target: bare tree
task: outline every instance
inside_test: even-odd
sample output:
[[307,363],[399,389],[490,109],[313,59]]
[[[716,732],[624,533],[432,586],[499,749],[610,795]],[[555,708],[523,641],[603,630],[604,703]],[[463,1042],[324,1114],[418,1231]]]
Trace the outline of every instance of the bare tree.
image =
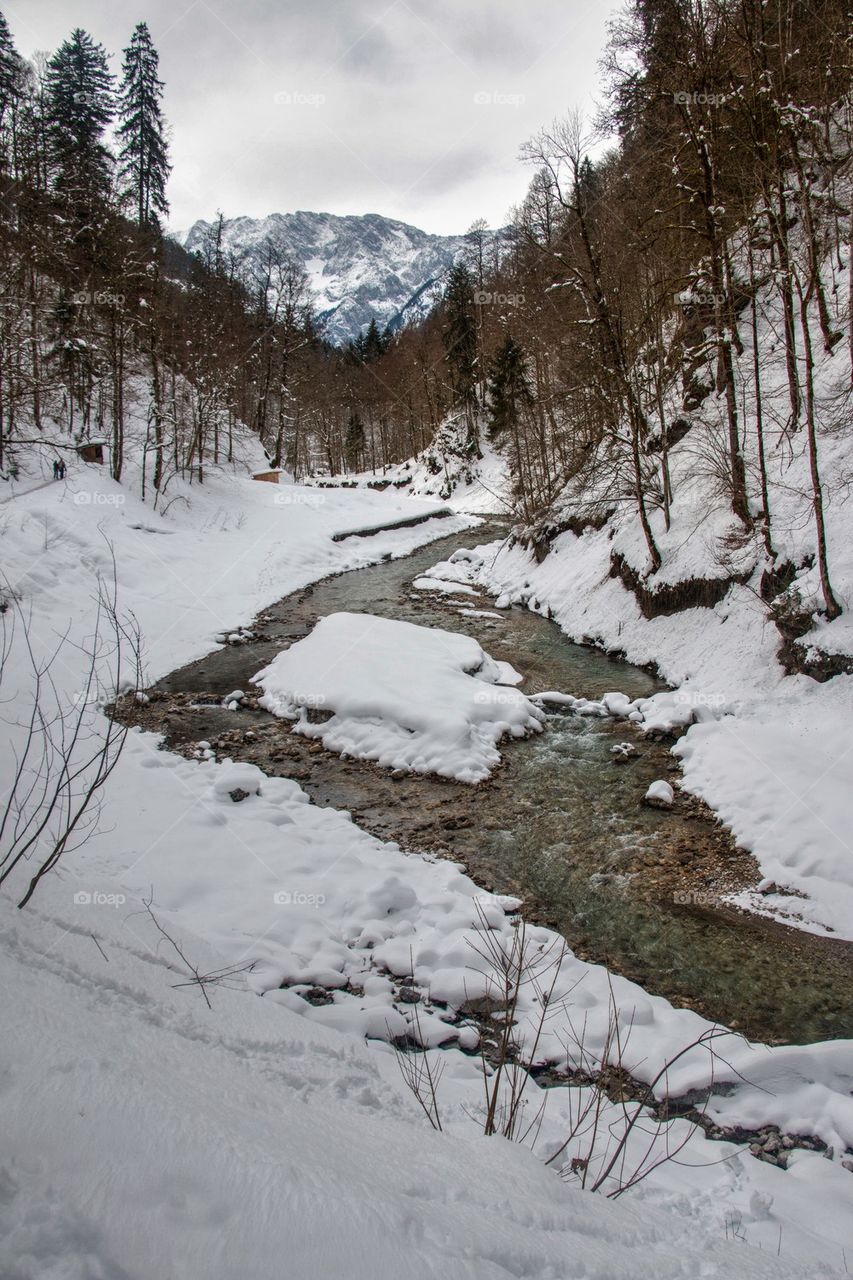
[[[131,697],[141,688],[141,639],[134,616],[118,614],[115,563],[112,580],[98,579],[91,630],[80,642],[72,638],[70,626],[44,650],[34,628],[32,613],[25,610],[7,582],[3,594],[0,651],[0,718],[11,730],[14,756],[13,776],[0,811],[0,885],[5,884],[22,865],[32,861],[35,866],[18,907],[26,906],[44,876],[68,853],[80,847],[98,828],[103,788],[118,762],[129,729],[103,713],[103,708],[123,687]],[[59,670],[79,672],[77,690],[68,695]],[[26,705],[30,708],[20,720],[11,711],[12,705]],[[9,688],[19,670],[21,685]]]

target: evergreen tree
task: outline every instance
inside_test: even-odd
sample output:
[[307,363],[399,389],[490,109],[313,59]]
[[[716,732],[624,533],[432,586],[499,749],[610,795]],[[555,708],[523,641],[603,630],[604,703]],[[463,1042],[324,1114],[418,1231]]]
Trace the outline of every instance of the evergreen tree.
[[489,395],[490,433],[494,438],[508,430],[516,435],[521,409],[533,403],[533,397],[522,351],[509,335],[497,352],[491,368],[488,387]]
[[363,362],[368,363],[382,356],[385,348],[382,335],[379,330],[375,317],[373,317],[363,338]]
[[125,49],[121,84],[119,94],[119,163],[120,201],[126,206],[132,208],[139,226],[156,224],[158,215],[168,214],[165,186],[171,169],[160,103],[164,85],[158,76],[159,59],[146,23],[142,22],[136,26],[129,46]]
[[0,12],[0,130],[5,127],[9,113],[23,93],[25,69],[25,64],[16,49],[5,16]]
[[443,333],[445,357],[455,404],[463,410],[467,427],[467,446],[472,449],[476,447],[475,411],[476,407],[476,374],[478,343],[472,275],[464,264],[460,263],[451,268],[444,300],[446,321]]
[[359,333],[357,337],[349,342],[346,349],[348,358],[355,364],[366,364],[378,359],[383,355],[390,338],[387,330],[383,333],[379,330],[375,317],[371,319],[368,329]]
[[96,203],[106,200],[109,193],[113,159],[103,140],[104,131],[114,115],[113,78],[108,68],[106,51],[86,32],[78,27],[49,60],[47,72],[47,90],[50,146],[55,189],[75,206],[80,216],[87,217]]
[[25,98],[26,80],[26,66],[16,50],[5,18],[0,12],[0,221],[12,220],[16,216],[19,193],[17,180],[19,173],[19,139],[21,106]]

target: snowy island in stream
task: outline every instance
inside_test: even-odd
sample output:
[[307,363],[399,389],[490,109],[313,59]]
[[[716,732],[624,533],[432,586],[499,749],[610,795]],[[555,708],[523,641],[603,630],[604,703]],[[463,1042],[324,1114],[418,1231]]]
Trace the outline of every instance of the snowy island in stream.
[[509,664],[490,658],[472,637],[368,614],[338,613],[320,619],[311,634],[284,651],[252,679],[263,691],[258,703],[276,716],[295,720],[294,731],[321,740],[327,749],[408,771],[435,774],[473,784],[485,779],[501,759],[496,745],[506,736],[522,737],[541,730],[545,713],[514,687],[522,678]]

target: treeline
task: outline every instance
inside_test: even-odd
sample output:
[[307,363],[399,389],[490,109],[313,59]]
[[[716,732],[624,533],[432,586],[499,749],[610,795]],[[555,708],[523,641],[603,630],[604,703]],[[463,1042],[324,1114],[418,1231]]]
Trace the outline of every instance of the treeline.
[[[458,450],[478,451],[486,434],[509,452],[518,512],[529,525],[574,481],[589,500],[589,517],[630,504],[640,518],[652,570],[662,563],[654,527],[669,527],[674,497],[669,451],[690,427],[692,411],[713,401],[721,428],[695,466],[709,471],[746,532],[760,531],[771,558],[774,552],[771,492],[766,466],[768,444],[804,432],[825,612],[838,613],[827,561],[818,427],[850,423],[850,381],[829,396],[814,384],[816,363],[841,342],[853,346],[847,291],[853,260],[850,249],[851,105],[851,13],[843,0],[634,0],[613,26],[605,60],[606,108],[592,128],[575,113],[545,129],[523,149],[534,175],[497,270],[464,262],[453,272],[444,305],[420,331],[402,334],[373,368],[395,421],[431,420],[438,390],[424,370],[440,368],[451,394]],[[591,160],[596,135],[618,137],[618,145]],[[398,458],[410,447],[406,438],[394,442]]]
[[[391,451],[392,423],[385,404],[376,410],[378,382],[366,369],[386,351],[387,339],[374,326],[343,352],[332,348],[317,335],[304,271],[270,248],[264,257],[239,261],[223,247],[221,215],[199,253],[189,256],[163,233],[170,162],[158,57],[145,22],[133,31],[116,81],[102,45],[77,28],[53,55],[28,61],[16,50],[7,22],[0,13],[0,469],[15,471],[16,445],[44,437],[61,449],[98,436],[107,439],[112,476],[121,480],[130,454],[127,433],[133,427],[135,459],[142,422],[141,496],[159,495],[176,474],[202,483],[208,463],[231,460],[237,431],[245,426],[259,435],[272,463],[303,473],[317,464],[337,472],[351,465],[378,465]],[[407,442],[415,452],[428,442],[432,423],[410,422]]]
[[[0,17],[0,465],[14,465],[12,445],[29,431],[108,436],[113,475],[122,478],[128,422],[144,423],[143,495],[162,493],[174,474],[203,481],[207,464],[232,458],[238,423],[256,431],[272,462],[297,472],[378,470],[426,450],[437,474],[451,453],[465,466],[491,441],[509,457],[518,516],[533,525],[574,483],[593,520],[619,506],[637,510],[653,569],[662,561],[655,530],[669,527],[675,497],[669,455],[699,407],[719,414],[719,429],[696,464],[710,473],[748,536],[758,530],[773,557],[773,515],[766,459],[771,440],[804,438],[826,612],[837,612],[827,560],[819,447],[821,422],[849,417],[849,383],[834,405],[814,379],[822,354],[853,341],[845,295],[850,276],[851,17],[843,0],[633,0],[613,26],[605,59],[606,109],[593,128],[573,114],[544,130],[523,149],[533,173],[528,195],[501,237],[475,222],[440,303],[422,323],[390,336],[373,325],[344,351],[333,348],[318,334],[304,271],[272,249],[240,261],[226,250],[221,215],[198,255],[189,256],[162,234],[169,160],[157,55],[144,22],[132,33],[116,84],[101,45],[77,29],[53,56],[25,62]],[[594,144],[604,135],[619,140],[604,156]]]

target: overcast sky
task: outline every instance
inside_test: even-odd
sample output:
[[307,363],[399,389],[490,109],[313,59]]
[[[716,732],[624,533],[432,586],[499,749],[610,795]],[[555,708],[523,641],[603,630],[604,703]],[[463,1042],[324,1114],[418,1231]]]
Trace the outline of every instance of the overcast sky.
[[106,46],[116,72],[135,22],[146,20],[160,54],[166,113],[172,131],[171,226],[182,229],[220,208],[229,216],[306,209],[339,213],[383,213],[435,232],[462,232],[478,217],[497,227],[523,195],[531,175],[516,158],[522,141],[573,105],[593,105],[608,17],[620,6],[608,0],[272,0],[20,0],[10,5],[0,1],[22,54],[52,50],[79,24]]

